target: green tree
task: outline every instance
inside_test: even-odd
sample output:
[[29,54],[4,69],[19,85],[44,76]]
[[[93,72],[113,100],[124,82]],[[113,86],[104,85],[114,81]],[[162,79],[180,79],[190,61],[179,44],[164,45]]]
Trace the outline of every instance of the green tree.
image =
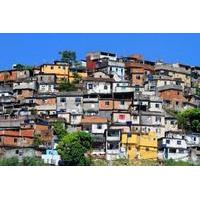
[[40,158],[34,157],[24,157],[22,162],[21,165],[24,166],[44,166],[45,165],[44,161]]
[[64,62],[68,63],[70,66],[74,63],[76,62],[76,53],[74,51],[70,51],[67,50],[63,51],[59,52],[59,53],[61,56],[61,61]]
[[195,132],[199,132],[200,134],[200,108],[194,108],[192,109],[188,109],[182,112],[180,112],[177,114],[177,118],[179,126],[183,129]]
[[77,72],[75,72],[73,73],[74,81],[73,79],[73,84],[79,84],[82,78]]
[[172,159],[167,159],[169,160],[165,160],[163,164],[165,165],[163,166],[192,166],[195,165],[189,162],[180,160],[181,161],[176,161]]
[[19,165],[19,160],[15,157],[11,157],[13,158],[6,158],[0,159],[0,166],[19,166],[20,164]]
[[22,64],[17,64],[13,66],[14,69],[21,70],[32,70],[33,68],[33,66]]
[[61,156],[62,160],[66,166],[81,166],[90,165],[91,163],[90,157],[89,159],[86,155],[86,153],[91,149],[92,139],[92,138],[90,134],[86,132],[81,131],[79,132],[73,132],[68,134],[64,136],[60,142],[58,144],[57,148],[58,152]]
[[196,95],[200,97],[200,87],[197,87],[196,90]]
[[42,143],[42,140],[40,134],[36,133],[35,132],[34,137],[33,143],[34,147],[37,147],[38,149],[39,145],[43,144]]
[[67,134],[68,134],[67,130],[64,128],[64,124],[62,122],[58,121],[52,123],[54,134],[57,135],[58,139],[61,140],[61,138]]
[[65,80],[63,81],[59,84],[59,91],[75,91],[76,90],[75,85],[74,83],[70,83],[69,81]]

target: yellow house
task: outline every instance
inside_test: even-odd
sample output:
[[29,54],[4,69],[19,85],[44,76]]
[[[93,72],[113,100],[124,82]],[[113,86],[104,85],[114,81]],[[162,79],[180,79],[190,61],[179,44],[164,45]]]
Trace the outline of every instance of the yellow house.
[[69,67],[68,65],[54,64],[45,64],[41,66],[40,69],[42,73],[49,74],[55,74],[58,82],[60,82],[62,80],[67,79],[68,81],[69,77]]
[[140,133],[142,134],[135,133],[131,133],[130,135],[126,133],[123,133],[121,139],[121,146],[124,147],[127,153],[128,157],[128,159],[132,160],[137,159],[145,159],[156,160],[157,158],[157,140],[156,133],[154,132],[149,132],[148,134]]

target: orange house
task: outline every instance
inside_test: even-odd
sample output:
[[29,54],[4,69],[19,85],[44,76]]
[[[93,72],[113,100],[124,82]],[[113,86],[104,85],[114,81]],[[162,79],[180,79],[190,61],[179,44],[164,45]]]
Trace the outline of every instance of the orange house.
[[146,75],[150,74],[154,74],[154,70],[153,66],[143,63],[140,61],[136,59],[136,60],[129,61],[125,63],[126,69],[126,71],[128,75],[132,82],[132,85],[136,85],[143,86],[145,81]]
[[35,134],[38,134],[40,137],[42,141],[42,143],[47,144],[47,143],[50,144],[52,139],[53,135],[52,131],[48,125],[38,124],[36,124],[32,126],[22,126],[21,128],[15,129],[7,128],[9,129],[0,130],[0,146],[3,147],[9,146],[10,147],[33,147],[34,143],[34,138]]
[[35,103],[40,106],[43,105],[56,105],[56,97],[51,96],[53,97],[51,97],[47,96],[45,97],[38,97],[35,99]]
[[0,74],[0,82],[13,82],[17,80],[17,71],[15,70],[11,70],[7,71],[1,71]]
[[183,93],[182,89],[178,88],[179,87],[168,86],[166,87],[162,87],[158,88],[159,95],[164,102],[166,106],[172,108],[172,109],[176,109],[178,110],[182,108],[183,104],[186,100],[183,94]]
[[114,107],[113,100],[111,99],[100,99],[99,102],[99,110],[113,110],[113,105]]
[[127,99],[119,99],[121,100],[117,99],[114,99],[114,109],[117,110],[128,110],[132,102],[131,100]]

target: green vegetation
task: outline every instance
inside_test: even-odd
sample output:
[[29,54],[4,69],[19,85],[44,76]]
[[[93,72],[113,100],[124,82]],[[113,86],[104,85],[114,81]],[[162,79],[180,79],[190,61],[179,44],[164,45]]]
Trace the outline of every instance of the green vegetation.
[[57,147],[58,152],[61,156],[62,160],[64,163],[64,165],[71,166],[83,166],[90,165],[91,163],[91,161],[87,154],[88,151],[91,150],[92,139],[90,134],[86,132],[81,131],[79,132],[75,132],[69,133],[63,137],[62,138]]
[[91,159],[91,166],[108,166],[108,161],[107,161],[104,159]]
[[16,64],[14,67],[14,69],[21,70],[32,70],[33,68],[33,66],[22,64]]
[[196,95],[200,97],[200,87],[197,87],[196,90]]
[[74,63],[76,62],[76,53],[74,51],[70,51],[67,50],[63,51],[59,52],[59,53],[61,56],[61,61],[64,62],[68,63],[70,66]]
[[42,166],[46,165],[43,161],[42,159],[38,158],[34,157],[36,158],[30,157],[25,157],[22,161],[21,165],[24,166]]
[[65,80],[62,81],[59,85],[59,91],[75,91],[76,89],[75,84],[73,82],[71,83],[65,79]]
[[186,131],[200,132],[200,108],[194,108],[192,109],[188,109],[184,111],[177,114],[177,118],[179,126],[183,129],[188,130]]
[[194,164],[189,162],[183,161],[176,161],[171,159],[163,161],[144,160],[136,160],[120,159],[114,160],[109,162],[103,159],[92,159],[91,165],[94,166],[199,166],[200,164],[200,163]]
[[0,166],[43,166],[47,164],[44,164],[43,160],[39,158],[33,157],[24,157],[21,162],[18,158],[14,157],[11,157],[13,158],[6,158],[0,159]]
[[36,133],[35,135],[34,133],[34,138],[33,143],[34,147],[38,148],[40,144],[41,145],[42,144],[42,140],[40,135]]
[[168,159],[170,160],[165,160],[163,164],[165,166],[194,166],[194,164],[190,163],[191,162],[181,161],[176,161],[172,159]]
[[157,161],[149,160],[130,160],[123,158],[125,159],[118,159],[111,161],[110,162],[105,160],[106,159],[92,159],[91,165],[96,166],[158,166],[162,164]]
[[73,75],[74,79],[72,83],[75,84],[79,84],[82,78],[77,72],[74,72]]
[[14,158],[6,158],[0,159],[0,166],[19,166],[19,160],[17,158],[13,157]]
[[63,123],[59,121],[56,121],[52,123],[53,130],[55,135],[57,135],[58,139],[60,140],[67,134],[68,134],[67,130],[65,128]]

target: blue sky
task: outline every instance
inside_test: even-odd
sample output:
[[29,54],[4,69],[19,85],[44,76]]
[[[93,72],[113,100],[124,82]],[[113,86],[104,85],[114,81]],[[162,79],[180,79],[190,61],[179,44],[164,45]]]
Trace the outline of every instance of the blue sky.
[[125,56],[134,53],[138,53],[143,54],[146,59],[151,60],[156,60],[160,59],[166,62],[180,62],[185,64],[200,65],[200,34],[0,34],[0,70],[8,69],[12,68],[12,64],[20,63],[24,64],[37,65],[44,63],[51,62],[59,58],[58,52],[64,50],[71,50],[76,51],[78,59],[84,59],[87,52],[92,51],[108,51],[116,53],[120,56]]

